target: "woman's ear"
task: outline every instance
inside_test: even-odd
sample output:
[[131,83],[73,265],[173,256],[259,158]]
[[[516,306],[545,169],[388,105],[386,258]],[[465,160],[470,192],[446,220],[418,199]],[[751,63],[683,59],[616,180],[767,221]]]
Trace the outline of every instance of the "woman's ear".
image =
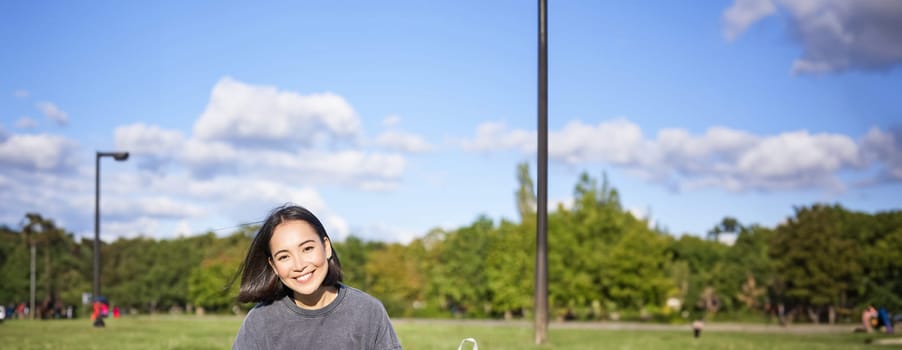
[[328,237],[324,237],[323,239],[325,251],[326,253],[326,260],[330,260],[332,257],[332,253],[333,253],[330,239]]

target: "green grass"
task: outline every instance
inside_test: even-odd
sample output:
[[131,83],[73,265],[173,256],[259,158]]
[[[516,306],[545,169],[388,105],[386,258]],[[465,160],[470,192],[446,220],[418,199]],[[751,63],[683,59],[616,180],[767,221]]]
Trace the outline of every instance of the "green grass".
[[[572,329],[553,326],[549,332],[549,343],[542,347],[533,346],[533,329],[525,323],[508,324],[495,322],[483,322],[413,321],[401,320],[394,323],[405,350],[455,350],[462,338],[471,337],[478,339],[481,350],[518,349],[611,349],[634,350],[659,349],[846,349],[885,349],[889,347],[866,344],[868,339],[884,338],[887,336],[848,333],[836,334],[813,334],[705,332],[701,338],[694,339],[689,331],[656,331]],[[0,348],[28,350],[37,349],[123,349],[127,350],[150,349],[229,349],[241,321],[240,317],[220,316],[141,316],[108,320],[106,329],[92,328],[90,320],[10,321],[0,324]]]

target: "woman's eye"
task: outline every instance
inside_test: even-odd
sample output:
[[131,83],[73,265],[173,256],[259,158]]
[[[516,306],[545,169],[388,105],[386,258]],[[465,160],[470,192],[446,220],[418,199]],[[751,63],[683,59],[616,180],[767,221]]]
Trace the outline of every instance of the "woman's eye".
[[287,255],[283,255],[278,257],[277,256],[277,261],[283,261],[287,259],[288,257]]
[[314,247],[312,246],[306,246],[308,247],[304,247],[303,250],[305,252],[309,252],[313,251]]

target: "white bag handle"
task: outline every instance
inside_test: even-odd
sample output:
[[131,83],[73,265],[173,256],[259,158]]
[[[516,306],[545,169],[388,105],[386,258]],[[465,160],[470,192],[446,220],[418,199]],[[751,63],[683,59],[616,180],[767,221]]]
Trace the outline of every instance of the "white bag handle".
[[475,339],[473,338],[466,338],[462,340],[457,350],[462,350],[465,343],[470,342],[472,342],[473,345],[472,350],[478,350],[478,345]]

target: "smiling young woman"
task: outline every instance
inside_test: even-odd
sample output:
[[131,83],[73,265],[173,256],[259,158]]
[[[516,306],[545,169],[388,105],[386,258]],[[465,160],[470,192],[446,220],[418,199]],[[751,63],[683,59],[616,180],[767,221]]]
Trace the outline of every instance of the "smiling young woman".
[[402,349],[382,302],[363,292],[342,284],[341,264],[322,223],[307,209],[294,205],[286,205],[273,210],[264,222],[251,244],[241,270],[241,281],[238,300],[242,302],[257,302],[256,306],[248,313],[233,343],[233,349],[373,349],[377,350]]

